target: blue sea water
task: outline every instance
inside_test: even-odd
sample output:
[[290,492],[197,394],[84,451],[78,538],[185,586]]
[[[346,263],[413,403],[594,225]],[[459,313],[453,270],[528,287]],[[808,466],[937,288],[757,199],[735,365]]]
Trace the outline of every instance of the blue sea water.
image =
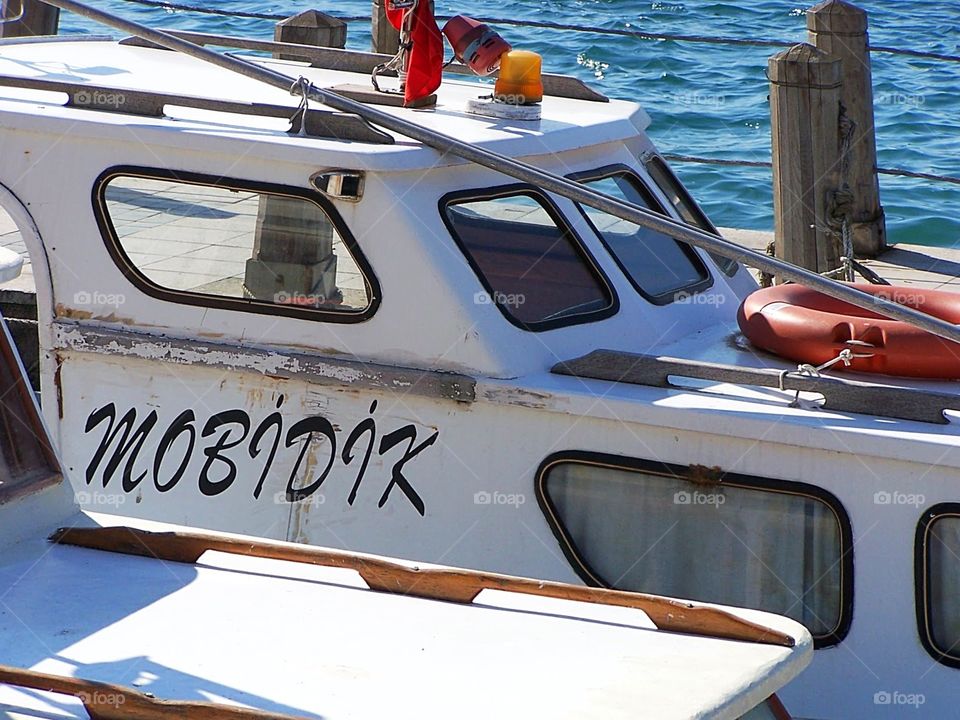
[[[650,133],[662,152],[718,158],[769,161],[770,129],[766,60],[777,48],[651,40],[500,25],[498,29],[513,45],[542,53],[546,71],[576,75],[612,97],[641,101],[653,119]],[[644,2],[633,0],[487,0],[436,0],[437,13],[534,20],[661,33],[802,41],[806,39],[803,1],[759,0],[738,3],[703,0]],[[879,166],[960,177],[960,63],[874,53],[872,62]],[[886,211],[889,241],[937,245],[960,245],[960,185],[905,178],[881,177],[881,200]],[[674,168],[717,225],[756,229],[772,229],[771,175],[768,169],[676,163]],[[869,12],[871,44],[960,55],[960,3],[956,0],[862,0],[859,5]],[[151,8],[120,0],[97,0],[97,6],[158,27],[272,38],[272,22]],[[370,0],[339,0],[334,3],[309,5],[291,0],[197,0],[191,4],[228,11],[292,14],[312,7],[338,16],[370,14]],[[355,22],[349,26],[348,47],[369,50],[369,23]],[[61,32],[101,32],[93,24],[68,14],[61,20]]]

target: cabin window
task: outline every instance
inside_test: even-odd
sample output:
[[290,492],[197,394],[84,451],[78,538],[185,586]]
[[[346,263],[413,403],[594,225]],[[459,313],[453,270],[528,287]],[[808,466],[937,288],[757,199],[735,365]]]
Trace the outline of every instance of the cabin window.
[[[666,304],[708,288],[711,283],[708,271],[693,249],[666,235],[618,218],[593,208],[581,206],[586,218],[635,289],[648,300],[656,304]],[[664,209],[634,173],[626,168],[604,168],[593,173],[571,176],[593,189],[616,198],[666,215]]]
[[325,200],[306,191],[286,188],[252,186],[240,181],[218,180],[177,173],[162,175],[113,171],[100,181],[98,215],[114,255],[130,279],[151,294],[179,302],[226,307],[275,314],[290,314],[345,322],[361,320],[372,314],[377,293],[369,268],[335,211]]
[[[686,223],[709,233],[720,236],[716,228],[663,159],[656,155],[652,155],[645,163],[646,170],[656,184]],[[735,260],[711,253],[709,253],[712,260],[725,274],[731,277],[737,273],[739,265]]]
[[721,473],[718,469],[679,466],[584,453],[553,456],[541,466],[537,482],[538,497],[567,556],[584,579],[595,585],[758,609],[788,616],[806,625],[820,647],[840,641],[850,621],[852,567],[850,524],[839,502],[826,492],[808,485]]
[[960,551],[960,503],[944,503],[930,508],[923,516],[918,527],[916,547],[917,553],[916,567],[917,615],[921,639],[926,649],[936,660],[951,667],[960,668]]
[[460,195],[450,196],[441,201],[442,214],[449,230],[480,279],[484,289],[474,295],[474,302],[496,305],[511,322],[527,330],[544,330],[606,317],[616,312],[616,299],[607,281],[560,214],[545,198],[531,189],[505,188],[499,193],[480,198]]
[[9,502],[23,494],[30,493],[61,480],[60,470],[36,405],[31,387],[20,369],[19,360],[11,339],[5,327],[0,326],[0,504]]

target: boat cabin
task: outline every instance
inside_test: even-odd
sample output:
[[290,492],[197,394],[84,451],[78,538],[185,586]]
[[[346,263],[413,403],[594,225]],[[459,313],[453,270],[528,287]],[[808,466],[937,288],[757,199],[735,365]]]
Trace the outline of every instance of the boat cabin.
[[[427,146],[349,114],[329,111],[234,73],[139,41],[61,39],[0,44],[0,204],[19,227],[37,288],[42,413],[83,507],[149,520],[587,585],[692,598],[786,615],[807,627],[817,648],[810,671],[786,690],[787,706],[804,717],[875,717],[878,698],[922,695],[926,712],[948,713],[960,665],[960,614],[952,592],[960,582],[960,434],[949,413],[959,407],[955,384],[827,372],[818,377],[782,374],[797,366],[752,348],[739,333],[736,310],[757,284],[743,266]],[[606,98],[575,80],[545,76],[540,120],[496,119],[466,111],[490,86],[447,75],[431,110],[376,105],[385,112],[567,178],[682,222],[716,232],[645,134],[650,119],[638,104]],[[365,84],[379,56],[319,49],[311,62],[259,59],[264,66],[346,94]]]

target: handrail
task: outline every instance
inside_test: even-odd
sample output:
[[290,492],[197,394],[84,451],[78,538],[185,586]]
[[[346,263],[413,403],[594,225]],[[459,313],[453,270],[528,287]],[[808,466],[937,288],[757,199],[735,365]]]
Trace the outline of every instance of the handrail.
[[685,384],[673,382],[672,378],[689,378],[729,384],[771,388],[790,393],[808,392],[823,395],[823,404],[812,402],[828,412],[843,412],[945,425],[949,423],[944,410],[960,410],[960,398],[956,393],[940,392],[916,388],[865,382],[832,375],[809,375],[798,370],[784,371],[772,368],[752,368],[704,361],[600,349],[579,357],[557,363],[550,371],[555,374],[664,388],[677,387],[689,389]]
[[124,686],[78,678],[55,675],[0,664],[0,684],[65,695],[70,695],[80,699],[91,720],[200,720],[307,720],[303,717],[267,712],[261,710],[208,702],[161,700],[139,691]]
[[404,118],[344,97],[331,90],[317,87],[270,68],[235,56],[225,55],[73,0],[42,0],[48,4],[61,8],[239,74],[291,92],[305,92],[308,98],[338,110],[356,114],[379,126],[418,141],[441,152],[456,156],[620,218],[675,238],[700,248],[753,266],[763,271],[795,281],[835,298],[893,319],[900,320],[943,338],[960,343],[960,327],[882,298],[867,294],[782,260],[754,251],[660,214],[599,192],[579,183],[425,127]]
[[50,538],[51,542],[193,564],[208,551],[354,570],[375,591],[464,604],[469,604],[485,589],[636,609],[644,611],[659,629],[678,633],[789,647],[795,646],[795,639],[788,634],[745,620],[723,610],[652,595],[589,587],[453,568],[420,568],[376,557],[318,547],[262,540],[244,540],[193,532],[150,532],[127,527],[79,528],[60,528]]

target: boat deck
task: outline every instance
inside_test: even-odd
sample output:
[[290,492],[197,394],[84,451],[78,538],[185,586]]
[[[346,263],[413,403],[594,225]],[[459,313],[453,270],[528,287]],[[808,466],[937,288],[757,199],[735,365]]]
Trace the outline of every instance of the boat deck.
[[[960,238],[958,244],[950,247],[937,247],[908,244],[897,244],[876,259],[860,261],[893,284],[956,291],[960,292]],[[773,232],[721,228],[721,232],[728,239],[753,250],[764,252],[774,238]]]
[[[48,543],[36,537],[6,551],[0,564],[0,580],[7,589],[0,618],[0,665],[133,687],[163,699],[207,701],[318,720],[384,718],[400,719],[522,717],[581,718],[735,718],[795,677],[812,657],[812,641],[799,624],[778,616],[734,608],[729,613],[791,636],[794,647],[662,632],[641,610],[484,590],[472,605],[372,592],[352,570],[208,551],[193,565]],[[0,717],[86,717],[76,699],[4,686],[0,690]],[[129,524],[125,518],[71,517],[67,525]],[[141,523],[164,533],[178,528]]]

